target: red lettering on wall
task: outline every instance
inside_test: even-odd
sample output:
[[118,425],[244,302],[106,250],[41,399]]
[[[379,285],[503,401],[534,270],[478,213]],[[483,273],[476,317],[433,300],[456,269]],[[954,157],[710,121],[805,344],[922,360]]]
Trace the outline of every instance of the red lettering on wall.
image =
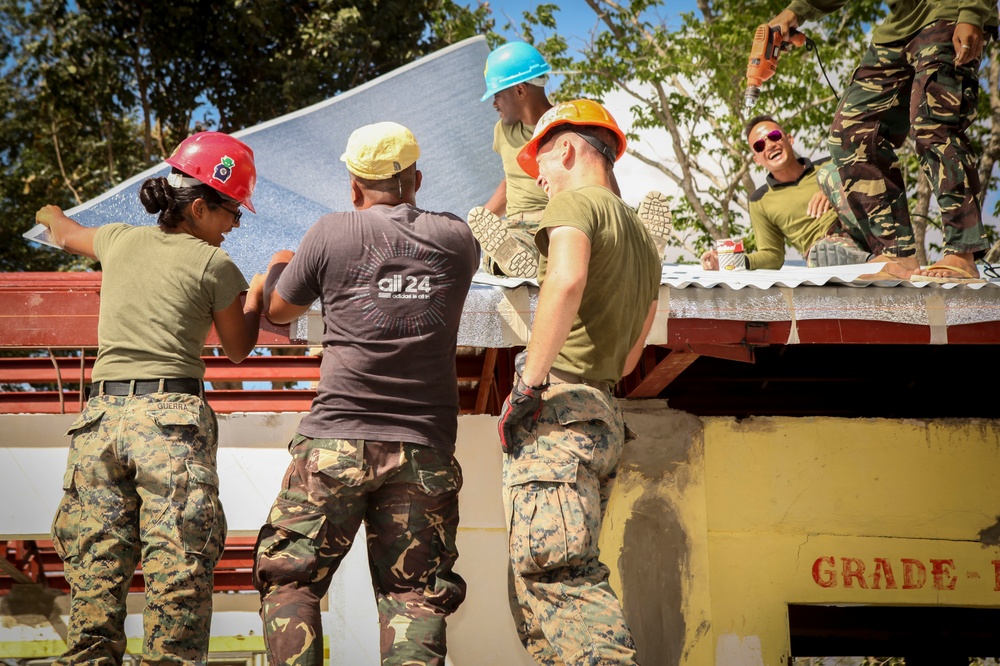
[[954,568],[954,560],[949,559],[943,560],[931,559],[932,569],[932,573],[934,581],[934,588],[938,590],[951,590],[955,589],[956,581],[956,577],[950,574],[950,569]]
[[919,560],[908,558],[901,558],[904,568],[904,578],[903,589],[919,589],[923,587],[926,581],[926,566]]
[[[833,569],[835,565],[835,558],[831,556],[816,558],[812,568],[812,575],[815,582],[822,587],[827,588],[831,588],[837,586],[836,575]],[[998,586],[1000,586],[1000,566],[998,566],[997,575]],[[825,565],[830,568],[821,568]],[[1000,565],[1000,560],[996,564]]]
[[891,566],[887,560],[883,558],[874,558],[875,568],[872,577],[872,589],[881,589],[881,583],[884,577],[885,583],[885,589],[896,589],[897,587]]
[[[970,581],[986,580],[988,573],[974,570],[958,570],[955,559],[929,559],[925,561],[915,558],[888,558],[876,557],[868,558],[821,556],[814,560],[811,571],[814,583],[824,588],[836,588],[841,580],[845,589],[878,590],[917,590],[925,588],[928,581],[928,569],[932,579],[933,589],[941,591],[956,590],[959,574]],[[994,592],[1000,592],[1000,559],[990,561],[994,569]],[[902,584],[901,589],[896,577],[902,565]],[[963,583],[963,585],[975,585],[975,583]]]
[[857,558],[852,558],[846,557],[842,559],[842,569],[843,581],[845,588],[853,588],[853,580],[856,579],[860,588],[865,589],[869,589],[864,577],[865,569],[865,565],[863,561]]

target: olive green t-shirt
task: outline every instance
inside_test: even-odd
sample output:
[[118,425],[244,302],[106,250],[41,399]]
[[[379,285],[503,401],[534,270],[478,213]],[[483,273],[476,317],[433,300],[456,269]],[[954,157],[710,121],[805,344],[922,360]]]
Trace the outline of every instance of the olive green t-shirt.
[[519,165],[516,158],[521,149],[530,139],[535,128],[519,122],[512,125],[505,125],[502,121],[498,121],[494,130],[493,150],[501,156],[506,180],[506,215],[510,216],[515,214],[542,210],[548,204],[548,199],[544,191],[537,184]]
[[94,248],[103,270],[98,331],[99,349],[93,372],[93,381],[171,378],[204,378],[205,368],[201,354],[212,323],[213,312],[226,308],[248,285],[240,271],[226,252],[186,233],[166,233],[158,227],[138,226],[116,223],[99,227],[94,239]]
[[818,183],[816,165],[824,163],[826,159],[820,160],[815,164],[806,158],[799,158],[805,169],[797,181],[781,183],[768,174],[767,183],[751,194],[748,209],[758,251],[746,255],[749,269],[780,269],[784,262],[786,241],[804,257],[815,242],[824,237],[837,220],[837,211],[832,208],[819,217],[812,217],[807,213],[809,201],[821,190]]
[[[998,26],[997,0],[885,0],[890,14],[875,28],[872,38],[873,44],[886,44],[910,38],[926,26],[941,20],[972,24],[980,28]],[[800,22],[814,20],[845,6],[850,0],[792,0],[787,7],[798,16]]]
[[555,194],[545,209],[535,240],[540,252],[539,283],[543,285],[547,271],[548,235],[544,230],[564,226],[580,229],[591,241],[591,250],[587,279],[580,307],[569,334],[552,367],[594,381],[617,382],[621,377],[628,354],[640,334],[651,303],[657,298],[662,271],[662,266],[653,240],[633,210],[609,190],[599,186],[587,186]]

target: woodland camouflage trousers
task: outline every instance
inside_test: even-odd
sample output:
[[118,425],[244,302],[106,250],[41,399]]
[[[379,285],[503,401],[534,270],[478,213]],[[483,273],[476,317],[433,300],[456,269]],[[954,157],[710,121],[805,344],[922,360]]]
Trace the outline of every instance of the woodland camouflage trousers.
[[319,666],[325,662],[320,604],[339,565],[350,548],[363,520],[366,528],[368,553],[380,624],[382,666],[444,666],[446,650],[446,617],[457,609],[466,595],[466,582],[452,569],[457,559],[458,493],[462,485],[461,469],[451,452],[410,443],[310,438],[298,434],[289,444],[292,460],[284,477],[282,489],[257,540],[253,581],[262,597],[262,615],[270,665]]
[[978,60],[961,67],[954,66],[955,51],[951,40],[956,23],[941,20],[924,28],[906,43],[872,44],[860,63],[840,103],[831,128],[829,151],[839,170],[846,201],[859,222],[871,252],[892,257],[912,257],[916,248],[900,163],[895,150],[901,147],[908,134],[913,138],[922,170],[929,178],[943,217],[945,253],[980,253],[988,249],[978,196],[981,188],[974,151],[966,132],[976,117],[979,93]]
[[154,393],[149,395],[118,397],[103,395],[91,399],[70,430],[72,441],[63,485],[64,494],[53,523],[53,539],[71,587],[71,610],[67,651],[56,663],[63,666],[121,664],[126,645],[124,629],[126,596],[140,558],[145,582],[146,606],[143,614],[144,640],[143,665],[207,664],[212,607],[213,573],[225,543],[226,525],[220,502],[216,468],[217,422],[214,413],[202,397],[176,393]]
[[541,411],[535,429],[525,433],[516,454],[504,458],[504,499],[509,538],[510,566],[510,604],[519,638],[536,663],[546,666],[614,666],[635,664],[635,646],[618,599],[608,583],[609,569],[599,561],[598,541],[603,518],[625,439],[626,427],[616,399],[607,392],[580,384],[552,384],[544,393]]

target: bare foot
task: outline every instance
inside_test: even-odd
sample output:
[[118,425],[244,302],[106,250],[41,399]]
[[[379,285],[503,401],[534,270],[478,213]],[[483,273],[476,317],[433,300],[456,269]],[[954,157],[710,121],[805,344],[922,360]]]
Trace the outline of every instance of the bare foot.
[[[979,278],[979,272],[971,253],[963,254],[952,253],[946,255],[932,266],[914,271],[913,275],[941,278],[950,278],[958,276],[970,278]],[[955,268],[960,273],[941,268],[934,268],[937,266],[947,266]]]
[[884,265],[878,273],[867,275],[861,275],[858,279],[894,279],[908,280],[913,273],[919,269],[919,263],[915,257],[907,257],[901,258],[882,255],[878,255],[866,262],[876,264],[880,263]]

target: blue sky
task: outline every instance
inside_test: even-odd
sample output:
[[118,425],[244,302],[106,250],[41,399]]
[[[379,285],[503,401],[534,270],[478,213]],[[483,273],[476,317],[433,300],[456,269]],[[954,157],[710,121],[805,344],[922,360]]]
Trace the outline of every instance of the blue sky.
[[[558,30],[572,47],[574,43],[574,38],[583,39],[588,35],[596,22],[596,16],[583,0],[550,0],[550,4],[555,4],[561,8],[556,14]],[[541,3],[536,0],[487,0],[496,21],[495,31],[509,39],[519,39],[516,30],[503,30],[504,26],[508,23],[520,24],[523,11],[532,11]],[[665,4],[663,19],[669,26],[678,27],[681,23],[677,17],[681,12],[696,11],[696,0],[669,0]],[[460,3],[473,7],[478,3],[473,0]]]

